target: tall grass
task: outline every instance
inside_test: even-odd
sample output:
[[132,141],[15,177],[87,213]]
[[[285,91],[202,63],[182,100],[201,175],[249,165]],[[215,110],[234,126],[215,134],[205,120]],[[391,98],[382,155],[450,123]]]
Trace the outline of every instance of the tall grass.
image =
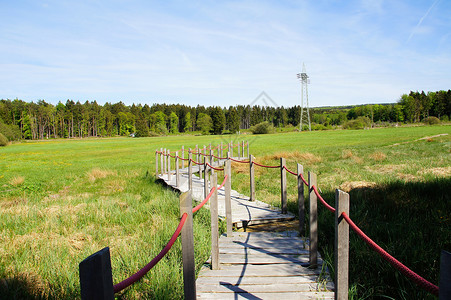
[[[436,187],[423,187],[437,193],[422,193],[421,184],[433,183],[450,191],[450,136],[415,141],[420,138],[450,132],[450,126],[432,127],[394,128],[360,131],[324,131],[251,136],[177,136],[133,139],[129,138],[42,141],[14,144],[0,150],[0,299],[71,299],[79,297],[78,263],[89,255],[106,246],[110,246],[114,283],[119,282],[143,266],[161,250],[178,224],[178,195],[155,182],[155,150],[164,147],[173,150],[218,143],[233,140],[250,140],[252,154],[262,163],[277,165],[279,157],[286,157],[289,169],[295,170],[297,162],[304,164],[304,169],[318,173],[318,186],[328,201],[332,201],[334,187],[351,188],[351,216],[375,241],[383,243],[393,255],[429,279],[436,282],[435,278],[438,253],[435,249],[424,256],[418,244],[434,244],[437,249],[451,250],[445,242],[450,240],[449,205],[449,195]],[[352,287],[356,297],[383,295],[408,298],[418,291],[397,274],[395,280],[383,274],[395,272],[355,239],[350,261],[376,259],[375,263],[368,264],[355,263],[360,269],[351,269]],[[119,298],[182,298],[181,260],[180,246],[178,241],[165,258],[142,280],[121,294]],[[258,198],[280,207],[278,171],[257,168],[256,186]],[[209,256],[209,211],[202,209],[195,216],[196,264],[199,268]],[[320,243],[324,257],[330,257],[331,231],[329,216],[320,208]],[[248,169],[234,166],[233,188],[243,193],[248,193]],[[422,223],[412,225],[416,211],[398,209],[397,199],[406,200],[419,210],[424,209]],[[295,177],[289,175],[289,209],[296,213]],[[383,190],[388,195],[398,195],[403,197],[381,199],[379,192]],[[421,265],[433,267],[428,274],[421,269]],[[367,187],[361,191],[355,187]],[[370,281],[376,277],[380,282]]]

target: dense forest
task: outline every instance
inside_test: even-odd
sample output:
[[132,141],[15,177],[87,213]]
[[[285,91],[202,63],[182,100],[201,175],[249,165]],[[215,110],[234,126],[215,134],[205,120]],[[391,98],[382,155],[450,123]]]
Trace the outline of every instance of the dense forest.
[[[262,122],[266,122],[277,128],[284,127],[298,127],[300,120],[300,106],[287,107],[249,106],[240,105],[224,108],[217,106],[204,107],[199,105],[194,107],[179,104],[127,105],[121,102],[113,104],[107,103],[100,105],[95,101],[82,103],[68,100],[64,103],[60,102],[55,106],[41,99],[37,103],[18,100],[2,100],[0,102],[0,132],[10,140],[27,139],[72,138],[119,136],[151,136],[195,131],[207,134],[233,133],[250,128]],[[339,107],[326,107],[309,109],[313,130],[326,129],[342,126],[353,120],[366,119],[371,127],[391,123],[411,123],[420,122],[429,117],[435,117],[443,121],[449,121],[451,114],[451,90],[432,92],[412,92],[403,95],[396,104],[381,104]]]

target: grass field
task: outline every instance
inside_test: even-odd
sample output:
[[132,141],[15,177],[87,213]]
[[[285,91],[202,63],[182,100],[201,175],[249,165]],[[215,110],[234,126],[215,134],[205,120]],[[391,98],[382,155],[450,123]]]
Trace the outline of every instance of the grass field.
[[[404,263],[434,283],[438,282],[439,249],[451,250],[451,211],[449,191],[451,187],[451,140],[450,135],[451,126],[389,128],[359,131],[331,131],[292,133],[256,136],[178,136],[132,139],[124,138],[72,140],[54,140],[14,144],[0,150],[0,298],[9,299],[33,298],[71,299],[79,297],[78,263],[92,253],[106,246],[111,248],[113,279],[116,283],[135,272],[160,251],[178,224],[178,195],[155,183],[155,149],[165,147],[175,151],[183,145],[187,148],[230,141],[250,140],[252,154],[262,163],[276,165],[280,156],[287,158],[288,167],[294,171],[297,162],[302,163],[306,171],[313,171],[318,174],[318,185],[326,199],[333,205],[333,190],[338,187],[351,191],[351,217],[371,237]],[[418,291],[351,234],[351,286],[356,298],[387,296],[408,299]],[[182,289],[180,244],[177,242],[174,248],[145,278],[122,294],[121,298],[181,298]],[[277,170],[257,169],[257,198],[278,206],[280,189]],[[209,212],[203,208],[195,217],[196,263],[199,268],[209,255]],[[324,256],[330,256],[333,237],[332,216],[320,208],[320,244]],[[233,188],[244,193],[248,192],[248,169],[234,163]],[[289,176],[289,209],[295,212],[295,177]]]

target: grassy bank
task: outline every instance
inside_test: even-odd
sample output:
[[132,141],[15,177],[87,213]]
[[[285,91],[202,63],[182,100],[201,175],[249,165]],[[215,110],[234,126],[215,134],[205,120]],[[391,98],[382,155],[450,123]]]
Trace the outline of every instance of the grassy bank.
[[[450,165],[450,150],[451,140],[449,135],[420,139],[451,132],[451,126],[391,128],[358,131],[329,131],[292,133],[256,136],[178,136],[132,139],[126,138],[45,141],[14,144],[0,150],[0,297],[5,299],[18,298],[61,298],[72,299],[79,296],[78,263],[92,253],[106,246],[111,247],[113,282],[118,282],[139,269],[161,250],[178,223],[178,196],[155,183],[154,149],[165,147],[175,151],[184,144],[186,148],[229,141],[250,140],[252,154],[262,163],[277,165],[281,156],[287,158],[288,167],[294,171],[296,162],[303,163],[305,171],[315,171],[318,175],[318,185],[327,200],[333,204],[333,190],[338,187],[351,191],[351,216],[370,236],[407,265],[436,284],[439,249],[451,250],[446,241],[451,240],[449,215]],[[351,255],[353,263],[351,270],[351,283],[358,297],[381,295],[407,299],[419,292],[354,237]],[[177,242],[174,249],[144,279],[125,292],[123,298],[181,298],[182,288],[180,246]],[[256,172],[257,198],[279,206],[279,171],[258,168]],[[195,217],[196,261],[200,267],[209,255],[209,226],[208,211],[200,210]],[[329,256],[333,238],[333,229],[329,223],[332,217],[320,207],[320,244],[325,256]],[[233,188],[244,193],[248,192],[248,169],[242,165],[234,163]],[[295,177],[289,176],[289,209],[295,212]],[[384,274],[395,274],[395,279]]]

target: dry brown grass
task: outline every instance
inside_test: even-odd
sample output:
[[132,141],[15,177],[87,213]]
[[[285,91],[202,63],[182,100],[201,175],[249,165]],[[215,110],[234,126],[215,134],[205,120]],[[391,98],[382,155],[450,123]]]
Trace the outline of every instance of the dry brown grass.
[[365,167],[368,171],[379,174],[391,174],[403,169],[407,166],[404,164],[397,165],[387,164],[388,165],[383,165],[365,166]]
[[353,157],[354,155],[351,150],[347,149],[346,149],[342,151],[342,157],[343,159],[347,159]]
[[444,177],[451,176],[451,167],[435,167],[437,168],[432,168],[424,170],[419,171],[418,173],[421,174],[432,174],[438,177]]
[[376,186],[376,183],[374,182],[360,181],[348,181],[346,182],[345,182],[339,186],[340,189],[346,192],[349,192],[354,189],[361,188],[371,188]]
[[369,155],[370,158],[376,161],[383,161],[387,158],[386,154],[382,153],[384,152],[377,151]]
[[301,154],[298,150],[290,152],[286,151],[280,152],[262,157],[263,162],[264,161],[271,160],[280,160],[282,157],[288,160],[291,160],[296,161],[300,163],[308,163],[313,164],[318,163],[322,161],[322,158],[319,156],[308,152],[302,153]]
[[98,179],[105,178],[111,175],[116,175],[118,174],[114,171],[97,168],[93,168],[91,171],[87,172],[87,174],[89,181],[93,182],[97,180]]
[[14,186],[18,186],[23,184],[25,180],[26,179],[22,176],[16,176],[14,177],[9,181],[10,185]]
[[411,174],[399,173],[397,173],[397,177],[400,179],[408,182],[409,181],[417,181],[418,179],[419,178]]

